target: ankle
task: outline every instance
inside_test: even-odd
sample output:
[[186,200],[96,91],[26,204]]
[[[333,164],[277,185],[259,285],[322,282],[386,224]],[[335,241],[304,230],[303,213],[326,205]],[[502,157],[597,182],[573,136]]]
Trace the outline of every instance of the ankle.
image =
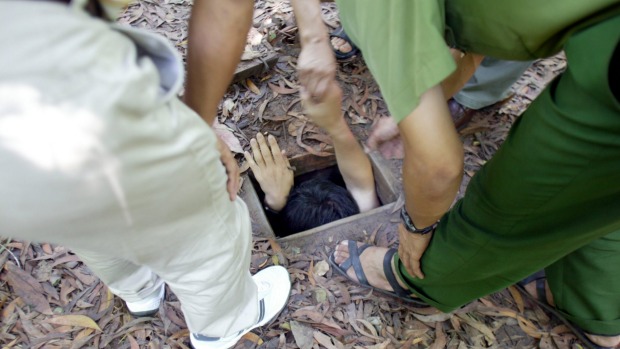
[[586,333],[585,335],[595,344],[599,346],[611,348],[616,348],[620,347],[620,335],[614,336],[606,336],[594,335]]

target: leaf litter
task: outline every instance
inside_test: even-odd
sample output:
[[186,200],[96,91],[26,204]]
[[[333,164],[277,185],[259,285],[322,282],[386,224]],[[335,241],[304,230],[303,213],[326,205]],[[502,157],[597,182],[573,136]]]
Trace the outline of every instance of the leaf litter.
[[[288,305],[277,319],[243,337],[235,348],[327,348],[331,349],[444,348],[577,348],[582,347],[570,330],[535,305],[525,301],[517,291],[511,288],[488,296],[450,314],[427,314],[391,298],[377,294],[335,275],[326,261],[326,251],[300,251],[288,256],[274,240],[255,238],[252,259],[252,273],[272,264],[285,265],[289,270],[293,286]],[[79,261],[78,257],[64,247],[3,239],[0,260],[2,267],[0,274],[0,343],[3,348],[189,348],[189,336],[178,299],[169,290],[159,312],[151,318],[135,319],[129,315],[122,301],[116,297]],[[288,0],[256,0],[253,25],[244,54],[244,60],[255,60],[274,52],[280,55],[274,69],[265,76],[249,78],[230,87],[219,108],[218,133],[236,154],[249,149],[249,139],[259,131],[275,134],[288,156],[300,154],[331,155],[331,149],[326,135],[304,117],[299,100],[295,66],[300,49],[294,17]],[[479,110],[467,127],[459,131],[465,147],[465,176],[461,189],[462,194],[471,176],[491,157],[505,138],[511,125],[550,81],[567,66],[562,54],[535,62],[512,88],[514,94],[507,101]],[[354,134],[362,141],[366,139],[373,121],[389,113],[378,88],[361,57],[339,64],[337,78],[344,90],[343,110]],[[187,50],[187,24],[192,4],[191,0],[139,0],[129,6],[119,19],[121,23],[157,32],[170,40],[184,58]],[[340,23],[335,4],[323,4],[324,22],[333,29]],[[383,246],[392,245],[396,239],[378,233],[380,225],[372,229],[372,240]],[[400,162],[391,161],[395,174],[399,171]]]

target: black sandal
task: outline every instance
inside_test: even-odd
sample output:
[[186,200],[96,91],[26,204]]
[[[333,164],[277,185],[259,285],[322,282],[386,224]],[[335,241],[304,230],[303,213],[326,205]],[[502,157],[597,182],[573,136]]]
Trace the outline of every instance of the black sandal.
[[[395,249],[389,249],[384,258],[383,263],[383,269],[387,279],[394,291],[392,292],[371,286],[366,277],[359,258],[365,249],[372,246],[368,244],[364,244],[358,248],[356,241],[349,240],[348,245],[350,257],[339,265],[335,262],[333,252],[330,256],[328,260],[334,269],[349,280],[357,283],[365,287],[370,288],[379,293],[391,296],[406,302],[413,304],[418,308],[430,306],[417,297],[412,297],[412,293],[407,289],[403,288],[398,282],[392,270],[392,259],[397,250]],[[359,281],[351,279],[346,272],[352,266]]]
[[357,55],[360,51],[353,43],[346,33],[342,27],[339,27],[330,34],[330,38],[335,37],[345,40],[351,47],[351,51],[345,53],[337,49],[332,46],[334,54],[338,60],[346,60]]
[[[602,347],[592,342],[580,328],[576,326],[566,319],[564,317],[556,308],[547,302],[546,291],[546,276],[543,270],[536,273],[518,282],[515,286],[527,297],[532,300],[538,305],[561,320],[577,337],[588,349],[615,349],[610,347]],[[536,296],[530,294],[524,287],[532,282],[536,282]]]

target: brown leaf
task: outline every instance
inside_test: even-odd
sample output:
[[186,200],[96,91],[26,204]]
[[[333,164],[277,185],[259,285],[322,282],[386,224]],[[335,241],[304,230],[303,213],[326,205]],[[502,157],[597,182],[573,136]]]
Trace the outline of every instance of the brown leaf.
[[540,339],[539,345],[539,349],[556,349],[556,347],[554,344],[553,340],[547,335],[546,335]]
[[360,117],[362,118],[366,117],[366,112],[358,103],[353,100],[351,101],[351,105]]
[[309,306],[307,307],[301,308],[295,311],[291,316],[292,318],[296,319],[300,318],[304,316],[308,318],[317,323],[319,323],[323,320],[324,316],[324,315],[314,310],[314,306]]
[[267,105],[271,100],[269,99],[265,99],[261,104],[259,107],[257,115],[257,118],[261,121],[259,122],[263,122],[263,115]]
[[[373,326],[366,321],[362,319],[350,319],[350,323],[351,325],[356,331],[364,336],[377,340],[381,340],[382,339],[377,336],[376,331]],[[369,333],[356,324],[359,322],[365,327],[369,329],[373,333]]]
[[215,123],[213,127],[216,134],[229,148],[232,152],[239,153],[243,153],[243,148],[242,148],[239,140],[228,127],[219,123]]
[[54,267],[60,264],[68,263],[72,262],[76,262],[80,261],[78,256],[76,255],[68,255],[61,258],[56,259],[52,264],[52,267]]
[[435,326],[435,340],[431,346],[430,345],[429,349],[442,349],[446,347],[447,341],[445,333],[443,328],[443,324],[441,322],[437,322]]
[[131,334],[127,334],[127,338],[130,344],[130,349],[140,349],[139,346],[138,342],[136,340]]
[[100,327],[90,318],[84,315],[60,315],[44,320],[46,322],[53,324],[66,326],[70,326],[90,328],[96,330],[101,331]]
[[337,337],[342,337],[354,334],[352,331],[343,329],[337,326],[334,322],[328,321],[324,319],[322,323],[311,323],[312,327],[320,330],[329,334],[333,335]]
[[94,333],[93,335],[94,330],[89,328],[86,328],[78,333],[75,337],[72,342],[71,348],[69,349],[77,349],[81,348],[95,336]]
[[261,95],[261,91],[260,90],[250,79],[246,79],[246,83],[248,87],[253,93],[257,95]]
[[418,344],[424,340],[424,338],[420,337],[416,338],[415,336],[410,336],[400,349],[410,349],[412,344],[413,345]]
[[496,338],[490,328],[483,323],[475,320],[471,317],[466,314],[457,314],[466,324],[472,327],[477,330],[484,335],[488,344],[491,345],[496,342]]
[[5,268],[7,271],[6,277],[9,284],[17,295],[27,304],[34,307],[39,312],[47,315],[51,315],[52,311],[47,299],[43,296],[44,292],[43,287],[30,275],[12,263],[6,263]]
[[310,263],[308,274],[308,278],[313,289],[316,285],[316,282],[314,276],[315,272],[314,271],[314,261],[313,259]]
[[92,274],[89,269],[88,269],[84,266],[71,270],[76,277],[81,282],[86,285],[91,285],[97,281],[97,277]]
[[268,83],[269,87],[275,92],[281,95],[285,95],[297,93],[299,91],[298,87],[297,89],[291,89],[281,86],[276,85],[271,83]]
[[568,333],[572,333],[572,331],[569,327],[564,324],[554,327],[551,331],[552,333],[560,335],[561,334]]
[[30,339],[32,340],[36,338],[40,338],[45,336],[39,329],[39,327],[33,324],[31,320],[33,313],[26,315],[20,308],[16,308],[19,315],[21,326]]
[[8,319],[15,311],[17,306],[23,306],[23,302],[19,296],[12,301],[5,307],[4,308],[0,314],[1,318],[4,319]]
[[103,287],[101,290],[101,296],[102,294],[99,310],[98,312],[102,312],[106,310],[114,304],[114,295],[107,287]]
[[324,334],[319,331],[314,331],[313,337],[319,344],[328,349],[338,349],[338,348],[333,342],[332,344],[332,339],[328,336]]
[[270,115],[264,115],[263,118],[264,119],[266,120],[279,122],[288,120],[291,118],[287,115],[272,116]]
[[513,286],[511,286],[507,288],[515,301],[517,305],[517,307],[520,313],[524,313],[525,305],[524,307],[524,302],[520,292]]
[[518,316],[517,319],[519,325],[524,332],[529,336],[538,339],[542,337],[543,333],[539,331],[533,323],[526,319],[521,316]]
[[301,147],[310,153],[314,155],[322,157],[326,157],[333,156],[333,153],[317,151],[310,146],[303,143],[301,139],[301,137],[303,133],[303,129],[305,126],[305,122],[297,132],[296,139],[296,143]]
[[247,340],[255,344],[255,345],[259,345],[263,344],[263,340],[257,335],[251,332],[249,332],[247,333],[240,338],[246,340]]
[[329,144],[331,145],[332,144],[332,140],[331,137],[321,133],[311,133],[313,134],[308,134],[306,138],[316,140],[323,143]]
[[293,320],[289,322],[290,324],[291,331],[293,335],[295,342],[300,349],[311,349],[313,345],[313,329],[306,325]]
[[324,276],[330,268],[328,262],[324,260],[322,260],[318,262],[317,261],[314,271],[317,276]]

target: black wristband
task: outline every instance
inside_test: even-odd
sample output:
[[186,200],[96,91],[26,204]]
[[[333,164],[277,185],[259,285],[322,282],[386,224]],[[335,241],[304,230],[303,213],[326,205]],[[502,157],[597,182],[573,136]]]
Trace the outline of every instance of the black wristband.
[[403,206],[400,213],[401,218],[404,226],[408,232],[423,235],[427,234],[435,230],[439,222],[438,221],[427,227],[420,229],[416,228],[414,224],[406,210],[406,206]]

